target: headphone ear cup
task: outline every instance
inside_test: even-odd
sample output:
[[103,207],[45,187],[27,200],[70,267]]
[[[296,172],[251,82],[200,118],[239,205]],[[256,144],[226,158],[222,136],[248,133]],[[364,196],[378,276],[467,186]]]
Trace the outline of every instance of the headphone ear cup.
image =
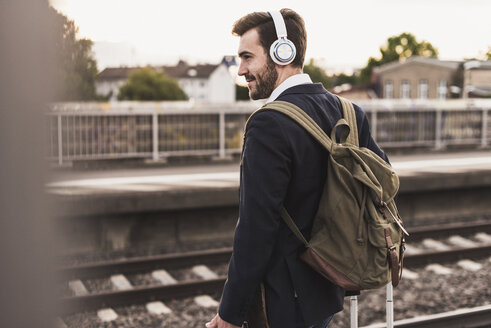
[[270,50],[270,56],[275,63],[281,65],[287,65],[291,63],[295,59],[296,53],[296,49],[295,45],[291,41],[286,38],[279,38],[271,45]]

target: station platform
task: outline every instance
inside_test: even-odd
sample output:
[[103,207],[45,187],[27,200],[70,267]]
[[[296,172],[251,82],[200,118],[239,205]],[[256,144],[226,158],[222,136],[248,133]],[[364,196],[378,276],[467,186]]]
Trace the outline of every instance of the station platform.
[[[67,254],[76,254],[111,250],[140,249],[161,247],[170,250],[175,250],[184,245],[208,245],[230,245],[238,216],[239,163],[207,165],[172,167],[154,167],[91,171],[60,170],[53,172],[51,181],[46,185],[48,201],[52,202],[57,228],[56,235],[61,245],[60,251]],[[406,227],[476,220],[491,220],[491,151],[480,152],[423,154],[391,157],[391,162],[400,178],[400,189],[397,198],[398,209]]]
[[[60,206],[68,211],[75,205],[83,203],[83,206],[77,206],[79,215],[90,215],[100,213],[120,213],[162,210],[169,210],[234,205],[238,202],[239,163],[175,167],[159,167],[88,171],[54,171],[46,188],[47,192],[57,200]],[[491,150],[470,152],[398,155],[390,157],[392,165],[400,178],[400,193],[456,188],[467,189],[491,185]]]

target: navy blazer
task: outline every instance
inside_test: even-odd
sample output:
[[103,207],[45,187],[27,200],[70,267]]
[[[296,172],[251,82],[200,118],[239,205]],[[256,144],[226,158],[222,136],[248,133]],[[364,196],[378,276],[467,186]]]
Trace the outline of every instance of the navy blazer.
[[[265,287],[267,313],[271,328],[303,327],[314,324],[343,309],[344,290],[325,279],[300,260],[298,256],[303,249],[303,245],[288,228],[280,216],[280,210],[284,205],[308,241],[313,219],[317,210],[327,172],[327,151],[307,132],[290,118],[276,111],[265,111],[254,116],[249,123],[243,148],[243,160],[240,171],[240,195],[239,218],[235,232],[233,252],[219,310],[221,319],[241,327],[254,295],[261,281]],[[334,125],[342,116],[342,107],[337,97],[325,90],[321,84],[302,84],[287,89],[276,99],[292,103],[303,109],[329,136]],[[371,137],[367,117],[361,109],[355,105],[360,147],[368,147],[387,161],[387,157]]]

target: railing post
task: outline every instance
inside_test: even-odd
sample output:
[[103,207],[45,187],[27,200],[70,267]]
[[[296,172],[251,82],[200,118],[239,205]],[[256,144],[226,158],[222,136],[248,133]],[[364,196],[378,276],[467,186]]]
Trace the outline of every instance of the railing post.
[[351,296],[350,299],[350,328],[358,328],[358,301],[357,296]]
[[372,110],[371,121],[371,134],[374,140],[377,141],[377,111],[374,107]]
[[152,143],[153,149],[152,153],[153,155],[152,157],[154,161],[158,161],[159,157],[159,143],[158,136],[159,138],[158,131],[158,114],[159,113],[155,112],[152,115]]
[[387,328],[393,328],[394,326],[394,322],[393,301],[393,287],[391,282],[389,282],[386,287],[386,324]]
[[488,115],[489,109],[484,109],[483,107],[482,112],[482,119],[481,138],[481,147],[483,148],[487,147],[488,131]]
[[435,132],[435,148],[437,149],[441,149],[443,144],[442,139],[442,110],[436,108]]
[[62,123],[61,114],[58,114],[57,117],[57,124],[58,142],[58,164],[61,166],[63,164],[63,160],[62,147],[63,146],[62,139]]
[[219,158],[223,160],[226,156],[225,149],[225,113],[226,112],[222,111],[219,114]]

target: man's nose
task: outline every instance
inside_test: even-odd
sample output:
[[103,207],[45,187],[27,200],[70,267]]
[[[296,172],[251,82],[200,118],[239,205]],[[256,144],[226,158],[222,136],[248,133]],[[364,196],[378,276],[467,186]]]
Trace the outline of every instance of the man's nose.
[[239,76],[243,76],[243,75],[247,74],[248,71],[246,66],[242,61],[239,66],[238,74]]

